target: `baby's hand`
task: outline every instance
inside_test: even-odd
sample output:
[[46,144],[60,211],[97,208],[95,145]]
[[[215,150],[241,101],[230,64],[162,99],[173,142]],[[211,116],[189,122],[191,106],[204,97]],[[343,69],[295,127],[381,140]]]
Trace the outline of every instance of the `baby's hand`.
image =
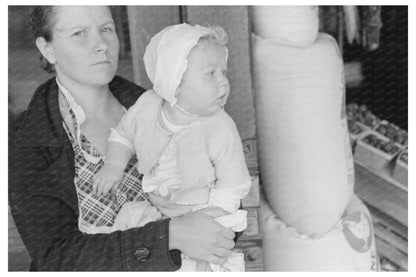
[[165,197],[157,195],[152,192],[148,194],[149,198],[149,200],[153,205],[157,207],[162,214],[170,218],[173,218],[181,216],[186,214],[192,211],[193,206],[189,205],[181,205],[173,203],[167,199],[170,197]]
[[107,166],[104,164],[100,171],[96,173],[93,179],[92,189],[93,193],[101,196],[106,194],[110,191],[115,191],[120,183],[122,179],[123,175],[123,169],[121,169],[116,166]]

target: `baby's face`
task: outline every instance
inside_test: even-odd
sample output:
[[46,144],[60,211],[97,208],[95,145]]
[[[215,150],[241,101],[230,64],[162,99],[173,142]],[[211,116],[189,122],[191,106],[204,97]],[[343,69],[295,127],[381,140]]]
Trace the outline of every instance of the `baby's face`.
[[178,89],[177,104],[187,111],[194,114],[207,115],[214,113],[224,105],[229,94],[229,83],[225,73],[227,66],[226,58],[227,52],[225,46],[220,45],[209,42],[202,42],[193,48],[188,57],[188,66],[183,76],[182,83]]

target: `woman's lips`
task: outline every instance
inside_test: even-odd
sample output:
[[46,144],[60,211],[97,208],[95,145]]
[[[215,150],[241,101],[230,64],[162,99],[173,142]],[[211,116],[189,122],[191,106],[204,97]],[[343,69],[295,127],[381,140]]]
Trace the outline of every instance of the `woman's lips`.
[[108,61],[99,61],[101,62],[97,62],[92,65],[102,65],[109,64],[112,62]]

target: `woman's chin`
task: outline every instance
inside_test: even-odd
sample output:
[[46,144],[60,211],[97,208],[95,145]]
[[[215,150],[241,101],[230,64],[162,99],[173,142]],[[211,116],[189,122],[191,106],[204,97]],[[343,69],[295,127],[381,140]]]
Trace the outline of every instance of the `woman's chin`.
[[102,72],[101,74],[97,74],[92,78],[89,79],[89,82],[93,84],[100,85],[106,85],[110,83],[113,79],[115,75],[115,72]]

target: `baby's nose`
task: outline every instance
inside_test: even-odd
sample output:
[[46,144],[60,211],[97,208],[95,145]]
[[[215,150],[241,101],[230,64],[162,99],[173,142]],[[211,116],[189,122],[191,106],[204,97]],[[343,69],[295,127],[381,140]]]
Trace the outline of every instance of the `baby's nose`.
[[219,86],[229,86],[229,81],[226,75],[222,74],[218,80]]

